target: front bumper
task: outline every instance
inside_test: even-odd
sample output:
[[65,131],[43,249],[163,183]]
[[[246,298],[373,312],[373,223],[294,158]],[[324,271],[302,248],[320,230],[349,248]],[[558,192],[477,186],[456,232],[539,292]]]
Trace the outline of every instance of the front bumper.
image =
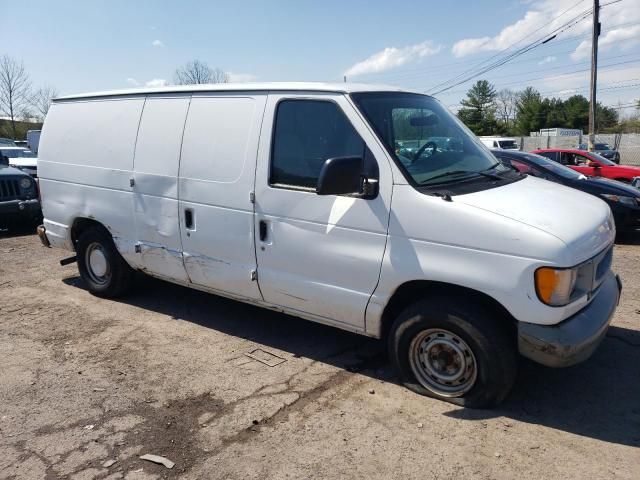
[[571,317],[556,325],[548,326],[522,322],[518,323],[518,348],[522,355],[538,363],[552,367],[566,367],[582,362],[591,356],[606,334],[610,322],[618,303],[621,290],[621,283],[618,276],[610,272],[587,307]]
[[28,200],[14,200],[0,201],[0,215],[3,216],[36,217],[41,215],[41,207],[38,199],[30,199]]

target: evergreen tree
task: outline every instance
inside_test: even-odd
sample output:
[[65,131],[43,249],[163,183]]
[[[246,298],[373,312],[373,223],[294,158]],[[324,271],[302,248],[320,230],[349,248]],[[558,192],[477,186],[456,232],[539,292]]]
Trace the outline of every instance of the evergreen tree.
[[459,110],[458,117],[477,135],[488,135],[494,133],[497,129],[497,124],[495,115],[496,109],[495,102],[497,94],[492,84],[485,80],[478,80],[467,93],[467,98],[461,101],[463,108]]

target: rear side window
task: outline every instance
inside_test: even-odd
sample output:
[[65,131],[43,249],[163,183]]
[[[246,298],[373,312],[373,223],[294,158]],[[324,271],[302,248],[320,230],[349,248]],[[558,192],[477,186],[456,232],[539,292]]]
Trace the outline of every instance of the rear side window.
[[511,159],[510,162],[512,166],[516,168],[519,172],[531,175],[537,177],[542,178],[546,177],[545,172],[536,167],[515,159]]
[[278,103],[274,132],[271,162],[270,184],[310,188],[315,188],[320,171],[325,161],[330,158],[353,156],[362,157],[364,153],[364,143],[339,107],[334,102],[313,100],[285,100]]
[[557,161],[557,153],[555,152],[539,152],[538,155],[543,156],[550,159],[554,161]]

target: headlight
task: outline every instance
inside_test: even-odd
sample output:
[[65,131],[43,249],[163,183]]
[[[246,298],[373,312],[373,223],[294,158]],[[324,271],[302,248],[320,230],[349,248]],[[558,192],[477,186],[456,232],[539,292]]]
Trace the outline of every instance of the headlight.
[[30,178],[22,178],[19,183],[20,187],[25,190],[30,189],[32,185],[32,182]]
[[535,285],[537,294],[540,300],[544,303],[551,306],[564,306],[587,294],[591,291],[594,276],[594,265],[592,261],[587,261],[580,265],[570,268],[541,267],[535,271]]
[[576,283],[577,275],[577,268],[565,269],[559,269],[548,267],[542,267],[535,271],[535,283],[537,293],[541,301],[548,305],[555,306],[562,306],[570,303]]
[[618,203],[629,206],[636,206],[639,204],[637,199],[633,197],[615,195],[611,194],[601,194],[601,196],[610,201]]

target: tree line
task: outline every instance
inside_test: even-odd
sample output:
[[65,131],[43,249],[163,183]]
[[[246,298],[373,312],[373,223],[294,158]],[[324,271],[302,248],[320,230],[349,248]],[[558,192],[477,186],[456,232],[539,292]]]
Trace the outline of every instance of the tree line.
[[[462,107],[458,112],[458,116],[476,135],[526,135],[544,128],[570,128],[588,132],[589,110],[589,100],[581,95],[573,95],[565,99],[544,97],[539,91],[530,86],[520,91],[505,89],[498,91],[488,80],[479,80],[469,90],[461,103]],[[597,102],[596,130],[600,132],[618,125],[618,113],[616,109],[605,106]]]
[[27,128],[33,128],[33,123],[41,124],[49,109],[51,101],[57,94],[57,90],[48,84],[34,89],[23,63],[7,55],[1,55],[0,60],[0,115],[8,119],[8,126],[6,121],[0,125],[0,136],[8,136],[14,139],[24,138]]

